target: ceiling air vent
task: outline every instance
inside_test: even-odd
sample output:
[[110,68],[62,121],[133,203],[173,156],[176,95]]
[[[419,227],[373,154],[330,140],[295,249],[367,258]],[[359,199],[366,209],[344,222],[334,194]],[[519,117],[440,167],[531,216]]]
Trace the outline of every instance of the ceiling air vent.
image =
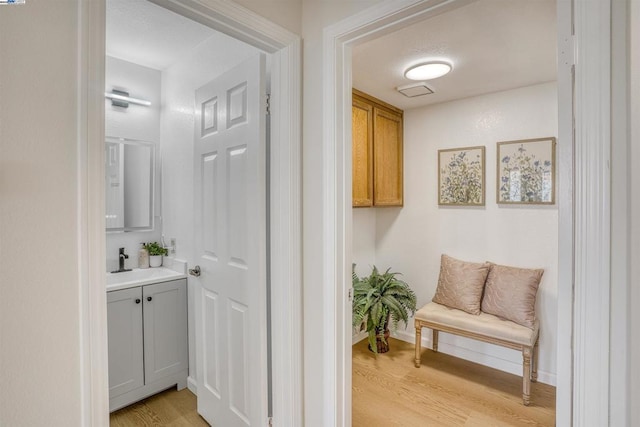
[[410,98],[426,95],[432,94],[435,92],[430,88],[423,81],[418,83],[414,83],[407,85],[396,87],[397,91]]

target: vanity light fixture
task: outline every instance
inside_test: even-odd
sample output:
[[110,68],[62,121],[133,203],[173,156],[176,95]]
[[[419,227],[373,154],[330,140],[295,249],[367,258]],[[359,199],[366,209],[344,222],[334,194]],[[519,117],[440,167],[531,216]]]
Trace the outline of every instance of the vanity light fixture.
[[407,79],[423,81],[437,78],[446,75],[452,70],[452,66],[449,62],[443,61],[428,61],[413,66],[407,69],[404,74]]
[[126,108],[128,108],[129,104],[130,103],[145,106],[150,106],[152,102],[136,98],[129,97],[129,93],[124,91],[116,90],[115,89],[110,92],[106,92],[105,95],[106,98],[111,99],[112,106],[116,106]]

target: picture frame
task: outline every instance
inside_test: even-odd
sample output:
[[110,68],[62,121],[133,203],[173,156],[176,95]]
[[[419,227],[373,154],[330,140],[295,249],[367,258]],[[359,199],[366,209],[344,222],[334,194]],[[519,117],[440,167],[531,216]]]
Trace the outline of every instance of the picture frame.
[[497,151],[496,199],[498,204],[555,205],[556,181],[556,137],[551,137],[542,138],[497,142]]
[[438,150],[438,205],[443,206],[485,206],[485,146],[480,146],[467,147]]

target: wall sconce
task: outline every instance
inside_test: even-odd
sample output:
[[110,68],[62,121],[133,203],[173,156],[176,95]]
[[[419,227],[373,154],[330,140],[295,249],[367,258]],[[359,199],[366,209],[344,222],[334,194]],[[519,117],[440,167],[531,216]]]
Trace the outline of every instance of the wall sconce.
[[105,95],[106,98],[111,99],[112,106],[127,108],[129,107],[129,103],[146,106],[150,106],[152,102],[144,100],[130,97],[129,98],[129,93],[124,91],[116,90],[115,89],[110,92],[106,92]]

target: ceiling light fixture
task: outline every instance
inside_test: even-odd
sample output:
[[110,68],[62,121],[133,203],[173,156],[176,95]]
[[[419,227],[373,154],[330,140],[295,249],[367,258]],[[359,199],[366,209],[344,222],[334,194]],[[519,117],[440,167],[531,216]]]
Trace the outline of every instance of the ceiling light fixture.
[[424,62],[413,66],[407,69],[404,74],[407,79],[414,80],[421,80],[419,81],[434,79],[446,75],[452,70],[452,66],[450,63],[443,61],[430,61],[428,62]]
[[129,98],[129,93],[124,91],[116,90],[115,89],[111,92],[106,92],[105,95],[106,98],[111,99],[113,106],[128,108],[130,102],[131,103],[146,106],[150,106],[152,102],[144,100],[130,97]]

